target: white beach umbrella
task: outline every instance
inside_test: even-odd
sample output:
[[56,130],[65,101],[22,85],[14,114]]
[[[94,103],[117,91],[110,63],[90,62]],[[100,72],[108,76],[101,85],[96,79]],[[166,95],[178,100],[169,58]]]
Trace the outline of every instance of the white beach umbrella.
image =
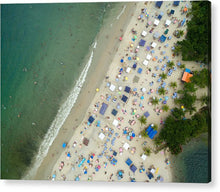
[[151,46],[154,48],[158,45],[156,44],[158,43],[152,42]]
[[118,120],[114,119],[113,123],[112,123],[116,128],[118,125]]
[[146,60],[144,60],[143,63],[143,65],[147,66],[148,65],[148,61]]
[[127,150],[128,150],[129,146],[128,142],[127,144],[126,142],[123,146],[124,149]]
[[147,32],[143,30],[141,35],[144,37],[147,35]]
[[101,134],[100,132],[99,137],[102,141],[105,137],[106,136],[102,133]]
[[169,26],[171,23],[171,21],[170,20],[166,20],[165,25]]
[[154,24],[155,25],[157,26],[158,25],[160,21],[157,19],[155,19]]
[[147,60],[149,60],[153,57],[152,56],[148,54],[146,57]]
[[112,91],[116,90],[115,89],[115,85],[111,84],[110,88],[108,88]]

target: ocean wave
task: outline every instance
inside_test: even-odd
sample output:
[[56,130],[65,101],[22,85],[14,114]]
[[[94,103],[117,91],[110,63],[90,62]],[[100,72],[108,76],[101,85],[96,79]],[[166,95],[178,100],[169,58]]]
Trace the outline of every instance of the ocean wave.
[[116,18],[119,19],[120,17],[124,12],[126,8],[126,5],[124,5],[122,10]]
[[[39,150],[34,160],[34,162],[31,168],[28,172],[24,177],[23,179],[31,179],[36,173],[43,160],[46,156],[49,150],[49,149],[57,135],[60,129],[64,123],[76,101],[83,85],[85,81],[87,74],[92,62],[93,56],[93,50],[92,51],[88,61],[80,75],[74,87],[70,93],[70,94],[66,100],[61,106],[59,110],[45,136],[39,148]],[[97,41],[95,41],[92,48],[95,49],[97,45]]]

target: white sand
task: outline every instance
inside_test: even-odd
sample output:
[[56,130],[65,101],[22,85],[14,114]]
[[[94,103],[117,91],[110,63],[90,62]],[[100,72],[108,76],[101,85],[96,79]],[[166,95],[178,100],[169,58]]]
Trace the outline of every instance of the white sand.
[[[149,99],[155,96],[164,100],[164,97],[157,94],[156,89],[162,84],[156,81],[158,80],[162,65],[166,64],[167,58],[159,64],[158,60],[166,56],[176,64],[179,62],[183,63],[189,68],[193,70],[200,69],[199,65],[193,65],[194,68],[191,67],[192,62],[182,62],[180,56],[173,58],[171,48],[176,41],[183,39],[178,39],[173,36],[173,31],[178,27],[178,21],[175,25],[171,16],[167,16],[167,10],[174,9],[175,13],[174,16],[181,20],[186,16],[181,14],[180,8],[187,3],[182,1],[178,7],[173,7],[171,2],[163,2],[161,9],[155,8],[155,2],[150,2],[146,5],[142,2],[138,2],[136,11],[123,35],[123,39],[111,64],[107,75],[110,79],[105,79],[100,87],[86,113],[83,122],[77,128],[74,134],[66,147],[54,166],[51,175],[56,174],[55,180],[74,180],[78,175],[81,181],[87,181],[89,177],[94,181],[118,181],[117,176],[117,171],[124,170],[124,176],[120,181],[130,181],[131,178],[135,178],[138,181],[144,181],[155,182],[156,177],[160,175],[164,178],[164,182],[172,182],[172,162],[168,166],[164,160],[170,156],[169,152],[164,151],[154,154],[155,147],[153,141],[149,138],[139,138],[138,136],[141,130],[152,123],[157,124],[161,129],[160,121],[165,119],[169,114],[169,112],[163,112],[159,114],[155,111],[155,107],[148,105]],[[169,85],[170,82],[176,81],[178,85],[177,90],[181,88],[182,84],[180,80],[183,70],[177,67],[177,70],[165,80],[166,86],[169,90],[166,96],[169,96],[168,103],[170,109],[174,107],[174,101],[172,98],[174,91]],[[166,29],[164,25],[167,18],[173,22],[168,26],[169,32],[167,36],[172,36],[172,40],[167,40],[163,43],[153,39],[153,34],[157,31],[161,36]],[[134,50],[141,38],[147,41],[145,46],[140,48],[138,53],[139,61],[128,60],[128,56],[134,57]],[[147,119],[147,125],[141,126],[135,115],[142,115],[147,111],[151,114]],[[125,127],[132,128],[136,136],[131,141],[127,140],[125,135],[122,134]],[[143,153],[143,141],[147,141],[146,147],[150,147],[153,153],[144,160],[140,157]],[[146,23],[151,20],[153,24],[155,17],[160,14],[162,10],[164,14],[158,25],[159,26],[150,26],[146,29]],[[117,160],[117,164],[114,166],[107,160],[106,155],[110,156],[114,153],[108,149],[117,151],[117,156],[112,156]],[[153,179],[149,180],[146,173],[151,165],[154,165],[156,172]],[[143,18],[143,22],[137,19],[140,14],[142,8],[146,8],[149,15],[149,19]],[[131,159],[137,168],[135,174],[131,171],[125,162],[127,158]],[[123,92],[126,85],[132,89],[137,88],[137,96]],[[152,41],[158,44],[153,50],[156,52],[152,54],[146,50],[146,46],[151,44]],[[104,116],[99,113],[102,102],[108,103],[108,108]],[[133,27],[137,32],[137,39],[133,42],[134,46],[128,49],[134,35],[130,32]],[[86,124],[90,115],[95,115],[95,120],[90,127]],[[125,72],[126,67],[131,67],[137,61],[137,70],[131,69],[130,73]],[[146,67],[142,63],[149,53],[152,57]],[[92,153],[96,154],[91,162],[92,167],[90,167],[87,161]],[[121,67],[125,68],[118,81],[115,80]],[[111,83],[117,87],[114,91],[109,90],[107,83]],[[128,101],[125,105],[120,98],[123,95],[128,96]],[[89,145],[85,146],[82,142],[84,137],[89,138]],[[120,127],[115,127],[112,123],[116,119],[119,121]],[[140,78],[138,83],[133,83],[133,79],[135,75]],[[111,113],[112,109],[116,109],[118,112],[115,118]],[[145,171],[142,173],[138,172],[141,165],[145,166]],[[128,143],[130,147],[127,151],[123,147],[123,143]],[[62,160],[65,164],[60,172],[58,169]],[[77,167],[82,158],[86,159],[82,166]],[[98,157],[106,146],[107,149],[100,159]],[[146,37],[140,37],[143,30],[147,31]],[[204,94],[207,90],[200,89],[198,95]],[[102,140],[98,137],[101,132],[106,137]],[[136,73],[140,66],[143,70],[141,74]],[[115,133],[108,137],[109,128]],[[137,104],[135,107],[132,103],[133,99],[137,99]],[[129,124],[129,120],[134,120],[137,122],[133,125]],[[95,166],[102,166],[97,173],[95,170]],[[155,91],[151,95],[147,94],[151,88]],[[106,94],[111,95],[110,101],[106,100]],[[148,33],[152,27],[155,28],[153,33]],[[98,120],[101,122],[99,127],[95,126]],[[115,143],[112,147],[111,141],[115,137]],[[119,154],[119,147],[122,147],[123,153]],[[132,154],[131,150],[135,146],[136,152]],[[123,56],[125,61],[122,65],[120,61]],[[146,93],[141,92],[141,88],[146,88]],[[136,114],[132,116],[132,109],[136,110]],[[122,109],[126,109],[127,115],[123,114]],[[117,97],[117,101],[113,103],[112,98]],[[162,110],[161,101],[157,107]],[[160,55],[161,51],[166,51],[165,55]],[[156,61],[151,60],[156,56],[159,56]],[[120,102],[120,110],[115,106]],[[141,110],[140,104],[141,102],[145,109]],[[187,27],[184,25],[181,29],[185,31]],[[157,74],[157,77],[152,77],[153,72]],[[156,65],[159,65],[160,69],[156,71]],[[71,156],[68,160],[67,156],[69,151]],[[148,83],[154,81],[153,87]],[[168,43],[170,45],[166,48],[163,46]],[[121,94],[119,92],[120,85],[122,87]],[[93,106],[99,102],[99,107]],[[123,117],[123,122],[117,119]],[[139,99],[143,94],[144,100]],[[151,72],[147,73],[149,68],[151,68]],[[74,141],[78,144],[74,147]],[[103,167],[106,161],[107,167]],[[84,170],[87,170],[87,174],[84,174]],[[126,76],[129,80],[124,80]],[[109,138],[110,142],[105,142]],[[118,136],[114,136],[117,132]],[[161,46],[160,51],[158,48]]]

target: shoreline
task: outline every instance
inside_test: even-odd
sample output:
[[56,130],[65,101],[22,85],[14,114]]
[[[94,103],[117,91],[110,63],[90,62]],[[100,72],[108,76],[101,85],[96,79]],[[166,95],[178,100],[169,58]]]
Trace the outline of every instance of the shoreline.
[[[77,101],[58,136],[51,147],[47,157],[38,171],[35,179],[48,179],[55,171],[57,180],[72,180],[80,175],[81,180],[86,180],[86,175],[81,174],[80,170],[74,166],[76,159],[76,165],[78,161],[76,157],[80,155],[86,158],[90,154],[95,152],[97,157],[103,145],[103,141],[99,140],[98,135],[101,131],[106,134],[105,130],[101,129],[96,126],[87,126],[86,123],[89,115],[94,114],[101,123],[101,128],[112,127],[112,121],[117,117],[113,117],[108,108],[108,115],[111,115],[109,120],[97,114],[94,109],[94,105],[99,101],[102,94],[104,98],[106,93],[116,95],[120,98],[120,94],[117,94],[117,88],[113,94],[106,85],[109,81],[117,86],[137,86],[139,92],[146,97],[145,99],[149,104],[150,98],[146,93],[144,94],[139,91],[145,86],[149,89],[149,82],[153,80],[153,76],[149,75],[148,67],[142,66],[142,60],[146,55],[140,51],[141,59],[137,67],[142,67],[146,78],[140,73],[141,82],[132,85],[132,75],[138,71],[124,74],[129,77],[127,81],[123,80],[116,83],[115,79],[118,75],[118,69],[127,67],[129,62],[125,58],[125,63],[121,64],[120,60],[124,54],[133,54],[132,50],[126,49],[131,41],[132,36],[130,31],[133,27],[137,30],[139,35],[145,27],[140,21],[136,21],[142,7],[150,8],[150,20],[154,19],[158,13],[163,10],[165,14],[166,9],[170,6],[168,1],[161,11],[153,7],[154,2],[150,2],[146,4],[143,2],[136,2],[137,4],[135,11],[132,15],[133,16],[127,24],[123,23],[126,30],[121,31],[118,25],[118,34],[116,30],[112,35],[106,36],[107,45],[103,42],[102,47],[98,41],[96,53],[100,56],[95,67],[91,66],[89,74]],[[165,159],[170,159],[171,155],[166,151],[160,151],[159,153],[150,155],[145,162],[141,162],[139,155],[130,154],[129,151],[124,151],[122,156],[116,157],[121,160],[115,168],[110,165],[105,170],[109,172],[118,171],[118,167],[126,170],[126,175],[123,180],[128,181],[131,176],[124,162],[127,157],[134,159],[136,164],[147,163],[147,165],[154,165],[159,169],[159,173],[164,177],[164,182],[173,182],[172,166],[165,165]],[[165,120],[169,112],[164,112],[160,114],[155,113],[157,107],[148,106],[146,101],[145,106],[151,115],[147,121],[147,125],[153,123],[160,124],[160,120]],[[136,148],[136,153],[139,154],[143,153],[140,144],[143,138],[135,138],[136,142],[129,142],[120,134],[114,150],[116,150],[126,142]],[[102,173],[93,174],[90,169],[87,177],[91,176],[93,181],[114,181],[114,179],[105,175],[102,167]],[[180,80],[182,70],[178,68],[174,75],[170,77],[167,83],[177,80],[178,88],[182,87]],[[138,120],[135,116],[127,115],[131,118],[122,115],[120,109],[119,114],[125,118],[124,123],[120,122],[124,126],[132,118],[138,122]],[[200,67],[191,64],[195,62],[183,62],[187,67],[195,69]],[[63,171],[57,171],[61,160],[66,162]],[[83,137],[89,138],[89,147],[82,145]],[[173,94],[168,94],[170,98],[167,103],[171,108],[175,106],[171,98]],[[148,145],[154,152],[155,148],[152,140],[147,139]],[[156,72],[154,68],[157,62],[149,61],[151,69]],[[171,59],[176,63],[183,60],[179,56]],[[159,29],[161,34],[165,30],[165,26],[159,26],[154,32]],[[82,114],[78,114],[79,119],[75,117],[74,110],[80,110]],[[155,41],[152,33],[150,38],[144,38],[149,42]],[[63,142],[69,142],[65,150],[61,147]],[[66,156],[69,151],[73,154],[70,161]],[[144,181],[143,175],[137,175],[138,181]],[[130,105],[124,103],[122,108],[133,107],[130,101]],[[141,127],[134,126],[136,136]],[[169,47],[166,53],[171,57],[172,50]],[[123,33],[123,40],[119,43],[118,39]],[[77,140],[77,148],[71,145]],[[154,96],[156,91],[156,84],[152,87],[154,91]],[[120,128],[114,127],[115,131],[121,132]],[[134,97],[129,93],[129,101]],[[143,113],[136,105],[138,113]],[[179,39],[175,39],[175,41],[172,40],[168,43],[172,46],[171,42],[174,42]],[[199,90],[200,96],[205,90]],[[105,76],[109,76],[109,80],[105,80]],[[125,12],[120,17],[126,17]],[[95,92],[96,87],[101,91]],[[160,53],[156,47],[155,52]],[[113,38],[116,43],[114,48]],[[176,29],[173,25],[170,29]],[[121,79],[125,77],[123,72]],[[136,42],[133,43],[135,48]],[[149,31],[150,27],[145,31]],[[95,58],[95,52],[94,54],[94,64]],[[101,55],[99,50],[102,50]],[[84,100],[89,97],[87,101]],[[108,103],[112,106],[114,104]]]
[[[97,45],[94,51],[93,60],[88,72],[86,79],[82,88],[79,94],[76,102],[71,110],[71,111],[61,128],[57,136],[54,140],[52,145],[51,145],[47,154],[37,171],[36,175],[32,179],[40,180],[43,179],[47,179],[51,172],[53,166],[56,162],[60,155],[62,151],[61,147],[63,142],[69,141],[76,129],[80,124],[84,117],[83,115],[86,111],[92,100],[95,94],[95,89],[100,85],[102,81],[105,77],[105,73],[108,69],[111,60],[105,61],[106,56],[110,56],[115,54],[116,50],[115,50],[119,45],[118,35],[116,38],[114,33],[110,34],[106,29],[102,29],[111,21],[107,21],[107,23],[102,26],[100,31],[95,39],[97,41]],[[119,25],[113,29],[113,31],[118,30],[120,34],[120,28],[127,28],[126,24],[130,20],[125,16],[130,14],[131,10],[133,10],[132,3],[126,3],[127,5],[125,12],[120,15],[120,18],[116,21],[124,27],[119,27]],[[99,50],[103,50],[103,46],[105,46],[105,42],[108,46],[107,50],[111,51],[113,48],[114,52],[112,53],[104,53],[101,58],[97,58],[100,54]],[[106,35],[105,34],[109,36],[104,41],[100,42],[100,39],[102,39],[102,35]],[[88,58],[91,52],[85,57],[85,62],[88,61]],[[97,75],[95,71],[99,71],[100,74],[97,81]],[[77,123],[72,127],[72,119],[75,119],[74,123]],[[85,99],[88,93],[90,95],[87,101]],[[74,113],[75,110],[80,111],[78,114]],[[90,82],[97,82],[95,85]],[[114,40],[112,41],[111,36]],[[102,64],[105,63],[105,65]]]

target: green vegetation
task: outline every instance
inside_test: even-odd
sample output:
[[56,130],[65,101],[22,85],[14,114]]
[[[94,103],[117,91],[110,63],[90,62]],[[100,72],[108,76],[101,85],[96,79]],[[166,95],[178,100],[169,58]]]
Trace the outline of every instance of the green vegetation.
[[167,62],[168,68],[170,68],[170,69],[174,67],[175,65],[173,61],[169,61],[171,62]]
[[181,64],[179,67],[182,69],[185,69],[185,64]]
[[161,79],[163,80],[167,79],[167,74],[165,74],[164,72],[160,74]]
[[211,29],[210,25],[211,21],[210,12],[210,2],[206,1],[193,1],[192,4],[192,8],[188,15],[193,17],[191,19],[187,24],[187,32],[186,39],[177,42],[176,50],[174,52],[175,54],[178,53],[181,48],[182,56],[182,60],[189,61],[199,61],[207,63],[210,61],[211,45]]
[[144,150],[144,154],[148,156],[150,156],[151,153],[151,149],[147,147],[144,147],[143,150]]
[[203,69],[202,70],[198,72],[199,71],[194,71],[194,73],[193,77],[190,78],[191,82],[195,84],[197,86],[201,88],[205,88],[208,85],[209,81],[209,74],[208,69],[205,68]]
[[151,127],[155,130],[158,130],[158,125],[156,124],[155,123],[153,127]]
[[140,133],[140,134],[143,138],[147,138],[148,136],[146,132],[146,129],[143,129]]
[[202,133],[207,132],[208,130],[208,110],[206,106],[205,108],[200,109],[200,111],[193,115],[191,119],[183,119],[182,117],[184,113],[180,112],[183,110],[176,108],[174,113],[173,111],[170,116],[168,116],[165,122],[164,126],[156,140],[157,145],[161,150],[161,145],[164,148],[168,147],[172,154],[177,154],[181,152],[182,150],[181,146],[186,144],[188,142],[193,138],[196,137]]
[[175,88],[177,87],[177,82],[171,82],[170,85],[170,87]]
[[202,106],[204,105],[208,105],[208,99],[209,99],[207,95],[204,95],[200,97],[199,100],[200,101]]
[[141,124],[142,125],[146,125],[147,121],[147,118],[143,115],[138,119]]
[[159,99],[157,97],[153,97],[155,98],[152,98],[151,103],[156,106],[159,102]]
[[165,105],[162,107],[163,111],[167,112],[169,110],[169,106],[167,105]]
[[159,95],[165,95],[166,91],[165,88],[162,87],[159,89],[158,90]]
[[184,31],[182,30],[175,30],[174,32],[174,36],[178,38],[182,37],[184,35]]

